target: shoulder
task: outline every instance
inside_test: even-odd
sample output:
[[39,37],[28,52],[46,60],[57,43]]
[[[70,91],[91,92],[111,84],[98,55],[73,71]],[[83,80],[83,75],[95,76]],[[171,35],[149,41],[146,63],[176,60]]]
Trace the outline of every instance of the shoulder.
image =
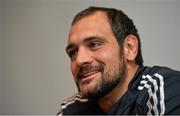
[[[139,84],[138,89],[141,90],[144,88],[145,88],[149,89],[153,87],[155,90],[158,87],[162,88],[163,86],[163,90],[168,88],[165,87],[169,86],[168,87],[172,84],[175,83],[180,83],[180,72],[167,67],[153,66],[155,67],[144,67],[143,70],[139,76],[140,80]],[[180,85],[180,84],[178,85],[179,87]]]
[[153,86],[158,85],[156,86],[162,87],[165,89],[163,90],[168,90],[168,89],[173,87],[175,85],[180,88],[180,71],[175,70],[167,67],[153,66],[155,67],[146,67],[145,71],[144,72],[141,77],[141,81],[140,84],[146,83],[146,82],[150,84],[153,84]]
[[84,103],[88,101],[88,99],[81,98],[83,97],[77,93],[73,95],[73,96],[62,101],[61,105],[62,109],[65,109],[69,106],[75,103],[75,102],[79,102]]
[[146,67],[142,74],[140,84],[139,82],[138,90],[146,92],[148,96],[147,102],[146,104],[149,110],[148,113],[151,114],[180,114],[180,108],[176,108],[180,106],[180,72],[167,67],[163,67],[155,66],[153,67]]
[[88,103],[88,99],[84,99],[82,96],[77,93],[75,94],[71,97],[66,99],[61,102],[61,111],[57,114],[59,115],[66,114],[64,115],[68,114],[69,115],[73,114],[77,114],[80,112],[80,108],[81,110],[84,106],[84,105]]
[[57,114],[60,115],[85,115],[100,114],[101,112],[101,110],[100,110],[98,105],[97,104],[96,100],[92,100],[83,98],[81,95],[77,94],[75,94],[75,95],[65,100],[61,103],[61,111]]
[[180,76],[180,71],[175,70],[168,67],[152,66],[154,67],[144,67],[144,69],[145,69],[143,73],[146,74],[153,75],[157,73],[163,76],[166,76],[163,78],[166,78],[170,76],[171,77],[177,76],[175,77],[179,76],[178,77]]
[[158,84],[156,85],[160,86],[168,86],[173,83],[176,82],[174,83],[179,83],[180,81],[180,71],[177,71],[167,67],[153,66],[155,67],[145,67],[142,73],[140,79],[141,77],[140,85],[144,84],[151,83],[154,85]]

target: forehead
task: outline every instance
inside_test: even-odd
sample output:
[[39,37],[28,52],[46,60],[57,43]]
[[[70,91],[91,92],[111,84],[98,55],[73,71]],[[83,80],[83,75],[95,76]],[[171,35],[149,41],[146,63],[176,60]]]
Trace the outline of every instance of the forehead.
[[112,34],[112,30],[108,21],[107,15],[104,12],[100,11],[96,11],[96,12],[88,16],[83,17],[83,18],[78,21],[73,25],[72,26],[70,30],[69,36],[69,40],[67,41],[73,40],[73,38],[79,39],[84,38],[87,36],[91,36],[92,35],[94,36],[100,34]]
[[[74,25],[78,25],[79,23],[91,21],[91,22],[96,21],[103,21],[107,22],[108,21],[107,14],[103,11],[95,11],[95,12],[85,15],[80,18],[73,24],[72,23],[72,27],[74,27]],[[98,19],[100,20],[97,20]]]

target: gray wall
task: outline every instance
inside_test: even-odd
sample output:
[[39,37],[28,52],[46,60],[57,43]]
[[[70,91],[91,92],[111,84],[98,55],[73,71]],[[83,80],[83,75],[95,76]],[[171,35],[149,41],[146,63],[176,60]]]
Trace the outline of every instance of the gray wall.
[[0,0],[1,9],[0,12],[0,77],[0,114],[56,114],[59,109],[61,100],[72,95],[76,91],[76,87],[72,78],[69,66],[70,62],[65,52],[65,48],[70,24],[75,13],[91,5],[113,7],[121,9],[133,19],[139,30],[142,42],[143,53],[145,65],[159,65],[168,66],[180,70],[180,45],[179,47],[180,39],[180,2],[177,0],[102,0],[98,1],[92,0],[19,0]]
[[2,17],[1,19],[2,15],[2,1],[0,1],[0,109],[2,105],[2,97],[1,99],[2,91],[2,87],[3,89],[2,82],[2,44],[3,46],[2,41],[2,36],[3,38],[2,33]]

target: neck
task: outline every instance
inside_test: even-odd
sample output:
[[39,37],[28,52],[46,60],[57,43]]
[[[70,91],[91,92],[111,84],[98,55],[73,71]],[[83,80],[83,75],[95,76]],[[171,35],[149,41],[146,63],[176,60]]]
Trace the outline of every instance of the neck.
[[125,94],[128,89],[128,86],[130,82],[133,78],[135,74],[138,69],[139,66],[138,65],[134,65],[130,67],[127,67],[127,72],[123,81],[122,81],[109,93],[103,97],[98,100],[98,103],[101,108],[104,112],[106,112],[110,111],[110,110],[115,103]]

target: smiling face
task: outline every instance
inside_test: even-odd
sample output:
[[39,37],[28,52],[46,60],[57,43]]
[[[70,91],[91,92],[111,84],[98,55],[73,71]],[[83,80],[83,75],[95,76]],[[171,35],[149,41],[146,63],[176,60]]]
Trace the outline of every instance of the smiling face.
[[69,35],[68,45],[66,49],[67,53],[69,56],[71,60],[71,69],[72,73],[80,94],[86,98],[97,97],[101,97],[105,95],[111,91],[123,78],[126,70],[126,65],[124,59],[123,54],[120,49],[116,39],[112,31],[105,13],[98,11],[100,12],[95,12],[94,14],[87,16],[81,19],[72,26]]

